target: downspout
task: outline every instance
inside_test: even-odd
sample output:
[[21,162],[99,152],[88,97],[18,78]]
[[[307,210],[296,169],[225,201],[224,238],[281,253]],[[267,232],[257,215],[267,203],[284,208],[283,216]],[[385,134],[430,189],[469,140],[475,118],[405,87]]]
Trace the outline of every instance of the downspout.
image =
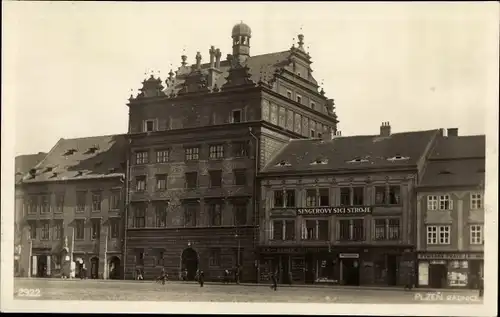
[[130,206],[129,199],[129,190],[130,168],[130,156],[127,149],[126,171],[125,178],[124,183],[125,181],[125,204],[124,209],[125,213],[124,230],[123,256],[123,278],[125,281],[126,277],[126,266],[127,260],[126,262],[127,256],[127,240],[128,224],[129,204]]
[[[259,235],[259,231],[260,223],[259,225],[258,204],[258,197],[259,197],[258,193],[257,178],[259,167],[259,157],[260,159],[259,150],[259,139],[254,135],[252,131],[252,127],[249,127],[249,133],[255,141],[255,168],[253,189],[254,191],[254,199],[253,203],[254,211],[254,251],[256,255],[258,254],[257,249],[257,239]],[[256,256],[255,260],[256,280],[257,284],[259,281],[259,261]]]

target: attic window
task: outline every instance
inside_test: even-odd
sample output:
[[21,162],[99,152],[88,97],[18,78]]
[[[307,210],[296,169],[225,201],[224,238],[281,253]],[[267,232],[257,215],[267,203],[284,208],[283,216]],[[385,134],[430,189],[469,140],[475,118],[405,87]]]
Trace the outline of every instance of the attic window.
[[442,175],[445,174],[453,174],[448,170],[443,170],[438,173]]
[[50,178],[56,178],[58,175],[58,173],[54,172],[51,176]]
[[54,169],[51,167],[46,167],[45,171],[43,172],[50,172]]
[[97,167],[101,165],[102,165],[102,161],[98,161],[95,163],[95,167]]
[[84,175],[83,174],[83,172],[82,171],[78,171],[76,175],[74,176],[77,177]]
[[327,159],[323,159],[319,158],[317,159],[310,164],[313,165],[323,164],[323,165],[328,163],[328,160]]
[[64,155],[67,156],[72,155],[76,152],[78,151],[75,149],[68,149],[65,153]]
[[356,158],[347,162],[348,163],[364,163],[369,161],[366,159],[360,158]]
[[287,162],[283,160],[284,161],[280,161],[276,166],[281,167],[290,166],[292,165]]
[[400,155],[396,155],[396,156],[388,158],[386,159],[389,161],[395,161],[408,160],[409,158],[410,157],[405,157]]
[[89,148],[86,152],[86,154],[92,154],[96,152],[99,148],[97,145],[93,145],[93,146]]

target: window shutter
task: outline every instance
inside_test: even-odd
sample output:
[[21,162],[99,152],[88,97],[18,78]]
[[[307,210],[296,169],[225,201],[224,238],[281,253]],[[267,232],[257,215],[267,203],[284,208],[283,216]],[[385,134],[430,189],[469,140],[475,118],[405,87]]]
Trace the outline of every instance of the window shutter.
[[449,195],[449,210],[453,210],[453,200],[451,195]]
[[303,240],[307,239],[307,232],[305,222],[306,221],[302,220],[301,225],[301,239]]

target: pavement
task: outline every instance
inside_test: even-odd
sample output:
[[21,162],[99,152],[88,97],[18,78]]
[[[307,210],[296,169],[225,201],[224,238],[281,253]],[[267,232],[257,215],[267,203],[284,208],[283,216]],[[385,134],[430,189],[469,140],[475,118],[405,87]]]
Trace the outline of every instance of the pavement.
[[457,304],[482,304],[482,299],[478,297],[478,292],[474,290],[426,289],[414,289],[410,291],[405,291],[400,287],[360,287],[321,285],[278,285],[278,291],[271,290],[270,284],[254,284],[250,283],[228,284],[209,282],[203,287],[194,282],[170,281],[163,285],[150,281],[118,280],[43,279],[39,278],[15,278],[14,283],[15,298],[47,300],[100,300],[147,301],[236,302],[299,303],[379,303],[410,304],[435,302]]

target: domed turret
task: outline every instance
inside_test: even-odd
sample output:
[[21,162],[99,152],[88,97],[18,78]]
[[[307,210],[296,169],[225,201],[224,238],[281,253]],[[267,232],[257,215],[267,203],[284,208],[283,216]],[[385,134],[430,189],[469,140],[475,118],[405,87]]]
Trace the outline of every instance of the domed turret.
[[250,48],[251,28],[243,22],[239,22],[241,23],[235,25],[232,30],[233,48],[233,55],[235,59],[239,64],[243,64],[250,55]]

